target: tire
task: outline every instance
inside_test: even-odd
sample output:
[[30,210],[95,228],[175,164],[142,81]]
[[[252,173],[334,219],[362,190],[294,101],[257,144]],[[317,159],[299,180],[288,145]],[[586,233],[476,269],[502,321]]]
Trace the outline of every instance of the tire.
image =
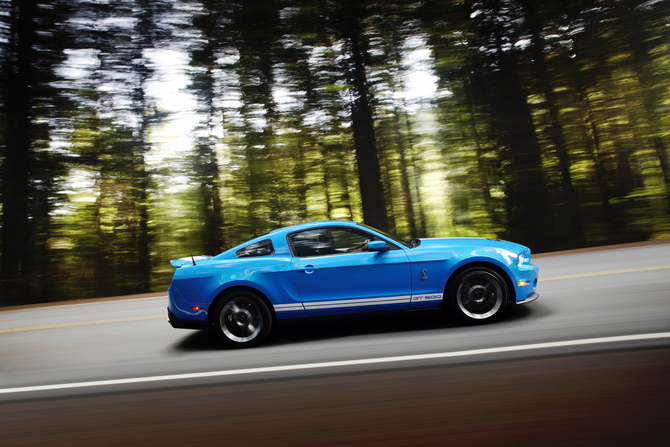
[[244,348],[256,346],[266,338],[272,328],[272,316],[264,300],[254,293],[247,291],[234,291],[225,295],[216,307],[213,320],[213,329],[223,344],[230,348]]
[[448,305],[451,312],[462,321],[469,324],[484,324],[494,322],[501,318],[507,306],[509,298],[509,290],[506,282],[500,274],[490,268],[479,266],[462,271],[452,284],[448,293]]

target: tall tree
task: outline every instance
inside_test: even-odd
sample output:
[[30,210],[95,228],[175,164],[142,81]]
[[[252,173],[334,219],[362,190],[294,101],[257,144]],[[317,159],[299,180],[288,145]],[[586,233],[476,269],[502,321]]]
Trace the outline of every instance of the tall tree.
[[542,106],[547,112],[547,134],[558,161],[558,169],[560,173],[560,181],[563,198],[555,214],[566,217],[557,221],[566,223],[559,225],[555,228],[557,238],[563,242],[573,246],[580,246],[582,229],[580,206],[572,177],[570,156],[568,150],[563,128],[561,123],[558,96],[553,85],[546,55],[547,47],[544,36],[554,30],[549,28],[546,32],[544,28],[546,20],[544,15],[540,15],[541,11],[550,17],[556,16],[559,11],[553,10],[551,2],[541,2],[530,0],[521,0],[520,3],[524,17],[524,23],[530,36],[531,72],[535,89],[544,99]]
[[2,226],[0,274],[4,295],[23,302],[43,298],[36,296],[47,288],[40,280],[47,278],[47,256],[39,263],[34,249],[39,238],[41,251],[47,245],[50,216],[54,203],[52,196],[62,172],[58,172],[60,161],[49,150],[52,126],[56,119],[62,93],[55,83],[59,78],[56,68],[65,58],[64,49],[68,42],[67,35],[62,32],[70,9],[60,0],[12,0],[2,2],[5,38],[3,39],[0,102],[4,124],[2,152]]
[[[18,287],[20,280],[25,280],[29,269],[30,238],[29,209],[30,167],[32,142],[31,138],[33,122],[31,114],[34,98],[31,90],[39,77],[34,66],[37,36],[36,23],[38,8],[37,2],[13,0],[9,9],[9,40],[3,67],[3,102],[6,125],[3,167],[2,248],[2,260],[0,272],[4,281],[15,281]],[[25,287],[17,288],[16,292],[25,294]]]
[[344,44],[343,70],[347,81],[351,86],[351,115],[352,129],[358,169],[358,173],[364,220],[368,224],[383,231],[389,231],[389,226],[386,211],[386,200],[381,178],[381,170],[374,125],[374,119],[370,86],[367,77],[366,61],[369,57],[367,50],[368,44],[364,33],[363,26],[365,15],[365,4],[355,0],[340,0],[338,15],[338,29]]
[[291,93],[300,121],[290,120],[290,127],[300,128],[299,147],[304,176],[300,177],[304,184],[308,218],[313,220],[334,219],[352,219],[360,214],[355,169],[355,156],[351,134],[346,130],[351,110],[343,99],[343,93],[349,89],[341,73],[341,66],[338,62],[341,52],[337,35],[333,31],[332,17],[336,16],[337,5],[306,0],[295,3],[297,7],[282,13],[285,34],[282,63],[288,89]]
[[[68,125],[59,130],[69,133],[67,146],[72,156],[68,163],[75,175],[84,173],[96,198],[94,205],[75,203],[84,210],[80,215],[94,230],[95,238],[69,236],[76,242],[69,260],[73,261],[73,270],[80,272],[89,270],[89,266],[99,266],[92,270],[90,279],[96,281],[96,287],[89,288],[99,295],[150,291],[151,282],[149,207],[150,179],[145,157],[149,150],[149,130],[159,117],[145,91],[153,70],[147,54],[158,42],[168,38],[166,28],[158,23],[169,7],[165,2],[144,2],[140,0],[117,0],[105,3],[79,0],[73,12],[74,18],[68,23],[70,31],[78,37],[70,46],[71,57],[62,68],[76,110]],[[97,253],[92,260],[87,260],[87,253]],[[117,249],[115,255],[108,251]]]
[[150,178],[147,167],[146,157],[151,147],[149,140],[149,128],[156,123],[158,114],[152,112],[152,105],[146,94],[147,84],[154,71],[147,52],[169,41],[171,30],[161,22],[162,15],[169,14],[171,10],[171,3],[164,0],[137,0],[131,12],[135,20],[133,38],[128,45],[129,62],[134,78],[134,85],[131,93],[132,103],[132,110],[137,120],[135,135],[133,177],[133,199],[137,224],[136,242],[138,257],[137,263],[138,271],[138,291],[149,291],[151,287],[151,245],[152,239],[149,226],[149,198]]
[[193,174],[201,200],[202,236],[204,253],[218,254],[225,246],[224,219],[223,213],[220,169],[217,154],[217,146],[221,140],[223,111],[219,105],[218,99],[223,95],[221,77],[223,69],[217,61],[230,46],[230,41],[224,15],[228,8],[228,2],[202,1],[199,6],[201,10],[194,15],[192,22],[194,30],[200,34],[200,39],[194,39],[195,44],[190,49],[191,82],[190,87],[198,101],[198,113],[201,120],[196,130],[197,134],[194,153],[192,159]]
[[510,238],[526,243],[537,250],[545,250],[555,247],[552,221],[549,210],[548,190],[544,175],[540,146],[534,126],[522,78],[513,49],[515,38],[512,26],[515,20],[513,7],[506,0],[485,0],[472,2],[472,10],[481,12],[473,19],[478,38],[473,44],[481,49],[478,70],[478,86],[484,93],[483,100],[491,112],[493,129],[498,136],[498,144],[503,149],[504,165],[508,168],[505,177]]

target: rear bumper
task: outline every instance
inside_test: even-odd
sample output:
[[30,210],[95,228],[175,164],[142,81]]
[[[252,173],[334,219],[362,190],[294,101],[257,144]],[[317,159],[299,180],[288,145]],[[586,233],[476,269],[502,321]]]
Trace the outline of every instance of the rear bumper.
[[193,329],[197,329],[204,330],[209,329],[207,321],[197,320],[190,320],[177,318],[168,307],[167,312],[167,321],[171,324],[173,328]]
[[518,305],[522,304],[526,304],[535,301],[539,296],[540,295],[536,292],[535,291],[532,295],[525,299],[521,301],[517,301],[516,304]]

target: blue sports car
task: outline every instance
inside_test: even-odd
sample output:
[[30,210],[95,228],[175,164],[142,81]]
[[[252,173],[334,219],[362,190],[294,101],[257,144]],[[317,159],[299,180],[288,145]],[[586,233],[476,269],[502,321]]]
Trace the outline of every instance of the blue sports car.
[[511,242],[479,238],[412,239],[404,242],[366,225],[343,221],[326,221],[292,226],[276,230],[214,256],[187,257],[170,261],[176,269],[169,290],[168,320],[174,328],[211,329],[228,347],[252,347],[263,341],[277,320],[383,311],[395,311],[442,307],[463,321],[474,324],[489,323],[501,317],[509,303],[523,304],[537,300],[538,268],[530,263],[531,253],[527,247]]

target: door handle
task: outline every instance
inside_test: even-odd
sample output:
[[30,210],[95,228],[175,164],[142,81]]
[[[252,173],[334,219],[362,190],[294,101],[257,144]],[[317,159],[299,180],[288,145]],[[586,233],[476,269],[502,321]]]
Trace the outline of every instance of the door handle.
[[307,265],[303,267],[296,268],[296,271],[300,272],[304,272],[308,274],[310,274],[314,272],[316,270],[318,270],[318,268],[313,266],[314,265]]

